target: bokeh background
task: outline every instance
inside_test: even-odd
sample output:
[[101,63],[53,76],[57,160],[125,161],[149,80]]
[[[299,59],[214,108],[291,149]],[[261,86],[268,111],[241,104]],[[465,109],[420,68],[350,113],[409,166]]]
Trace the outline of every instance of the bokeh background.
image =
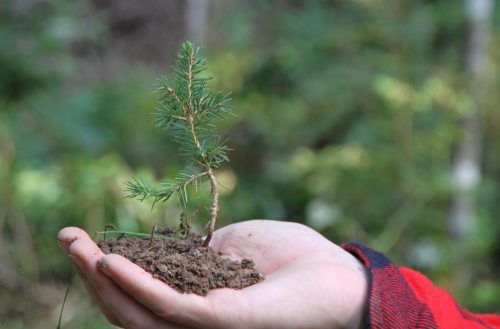
[[[500,8],[491,0],[370,0],[332,1],[114,0],[4,0],[0,6],[0,328],[55,328],[64,292],[72,272],[64,253],[58,248],[55,237],[60,227],[80,226],[92,234],[110,222],[124,230],[150,231],[153,225],[176,225],[181,211],[175,200],[151,209],[151,203],[124,198],[124,182],[138,176],[155,182],[175,174],[183,165],[170,136],[153,125],[157,96],[150,88],[159,74],[168,74],[182,42],[189,39],[202,47],[201,55],[208,58],[213,89],[232,92],[235,116],[218,123],[220,133],[229,139],[231,164],[217,171],[224,188],[219,226],[251,218],[266,218],[303,222],[336,242],[359,241],[387,254],[398,264],[417,268],[455,296],[460,304],[476,312],[500,312],[500,184],[500,86],[498,61],[500,57]],[[77,281],[70,293],[63,319],[64,328],[110,328]],[[197,228],[202,227],[207,217],[207,199],[201,194],[186,211],[200,207]]]

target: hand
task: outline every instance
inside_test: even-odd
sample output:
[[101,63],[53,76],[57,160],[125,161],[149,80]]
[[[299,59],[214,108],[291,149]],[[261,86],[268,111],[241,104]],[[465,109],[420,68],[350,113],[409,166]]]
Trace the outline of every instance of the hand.
[[365,270],[357,259],[313,230],[300,224],[265,220],[253,220],[227,226],[214,232],[210,246],[225,257],[240,260],[244,258],[253,259],[257,269],[265,275],[265,281],[241,290],[223,289],[212,290],[204,297],[192,294],[181,294],[121,256],[113,254],[104,255],[84,231],[77,228],[65,228],[59,232],[58,239],[61,245],[67,252],[89,293],[112,324],[125,328],[169,329],[178,328],[240,328],[244,329],[275,328],[362,328],[367,294],[367,283]]

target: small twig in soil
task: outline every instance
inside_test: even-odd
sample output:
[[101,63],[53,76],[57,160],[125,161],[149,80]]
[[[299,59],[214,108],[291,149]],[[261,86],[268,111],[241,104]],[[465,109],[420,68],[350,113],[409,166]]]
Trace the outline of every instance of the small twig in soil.
[[113,224],[106,224],[104,228],[104,234],[103,239],[105,242],[106,238],[106,232],[109,230],[107,229],[111,229],[115,231],[119,231],[118,230]]
[[198,210],[198,208],[197,208],[189,219],[186,216],[184,212],[181,213],[180,218],[179,228],[177,232],[177,236],[178,236],[182,239],[186,239],[189,235],[191,233],[192,223],[193,219],[196,214]]
[[63,312],[64,312],[64,309],[67,299],[70,289],[72,283],[74,278],[75,278],[75,273],[73,273],[67,285],[66,291],[64,296],[62,304],[58,321],[58,324],[56,329],[61,329]]
[[154,236],[155,231],[156,231],[157,226],[155,223],[151,232],[149,247],[151,247],[153,242]]

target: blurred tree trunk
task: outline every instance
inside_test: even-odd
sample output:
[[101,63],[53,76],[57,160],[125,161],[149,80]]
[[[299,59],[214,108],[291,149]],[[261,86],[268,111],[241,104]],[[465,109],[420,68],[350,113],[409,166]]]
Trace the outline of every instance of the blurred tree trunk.
[[[155,71],[162,71],[169,67],[175,58],[179,45],[185,40],[185,15],[188,5],[184,0],[146,0],[142,1],[130,0],[109,1],[101,0],[89,0],[90,8],[85,15],[96,20],[101,23],[103,28],[101,41],[105,46],[103,48],[101,44],[87,45],[84,38],[77,47],[76,51],[79,56],[88,58],[90,62],[85,67],[85,72],[94,71],[95,78],[100,79],[114,75],[114,71],[118,71],[129,66],[131,62],[140,62]],[[84,48],[94,46],[91,50]]]
[[204,40],[206,27],[207,27],[207,22],[209,11],[209,0],[187,0],[186,3],[185,18],[186,38],[189,40],[198,44],[202,44]]
[[481,121],[481,100],[484,88],[484,77],[488,60],[486,52],[490,33],[490,15],[493,5],[492,0],[465,0],[465,14],[468,25],[468,39],[465,57],[465,62],[468,78],[468,89],[471,100],[471,107],[466,115],[460,121],[462,139],[458,147],[452,167],[453,180],[455,191],[448,223],[448,229],[453,238],[459,242],[463,242],[466,237],[470,233],[476,212],[473,191],[478,186],[481,174],[480,169],[481,143],[482,128]]
[[455,193],[452,203],[448,224],[448,228],[451,235],[456,241],[462,244],[471,231],[476,212],[473,192],[480,182],[481,171],[480,166],[482,131],[481,101],[485,87],[485,75],[488,61],[487,48],[490,33],[491,13],[493,5],[493,0],[465,0],[465,14],[468,25],[468,37],[465,55],[465,65],[468,79],[467,84],[468,91],[471,101],[471,106],[469,110],[460,120],[460,126],[462,139],[458,146],[452,166],[452,170]]

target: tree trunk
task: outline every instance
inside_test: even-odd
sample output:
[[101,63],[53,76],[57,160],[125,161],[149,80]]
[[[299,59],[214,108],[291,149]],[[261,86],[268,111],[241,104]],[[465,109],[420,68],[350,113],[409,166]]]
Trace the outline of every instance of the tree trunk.
[[472,105],[468,112],[460,121],[462,139],[458,146],[452,168],[453,180],[455,191],[448,223],[449,232],[457,242],[462,244],[471,231],[476,213],[474,197],[474,191],[480,181],[481,172],[480,165],[482,130],[481,117],[481,100],[483,95],[485,71],[488,63],[487,48],[490,31],[491,14],[493,5],[493,0],[465,0],[465,14],[468,25],[468,37],[465,58],[465,63],[468,79],[468,90]]
[[460,118],[459,125],[461,140],[458,144],[452,167],[452,173],[454,189],[454,194],[448,220],[448,231],[454,241],[454,253],[450,255],[453,269],[448,288],[459,298],[465,298],[461,293],[465,287],[471,284],[472,276],[472,266],[471,259],[467,257],[467,246],[472,237],[473,229],[477,216],[475,202],[475,191],[481,180],[480,158],[481,154],[482,128],[481,101],[485,87],[485,72],[488,61],[487,52],[490,24],[490,15],[493,4],[491,0],[465,0],[465,14],[468,25],[468,33],[467,46],[465,52],[465,66],[467,77],[467,88],[471,105],[466,114]]
[[202,44],[204,40],[205,36],[205,31],[207,26],[207,22],[209,10],[209,0],[187,0],[186,3],[185,16],[186,38],[191,41],[197,44]]

